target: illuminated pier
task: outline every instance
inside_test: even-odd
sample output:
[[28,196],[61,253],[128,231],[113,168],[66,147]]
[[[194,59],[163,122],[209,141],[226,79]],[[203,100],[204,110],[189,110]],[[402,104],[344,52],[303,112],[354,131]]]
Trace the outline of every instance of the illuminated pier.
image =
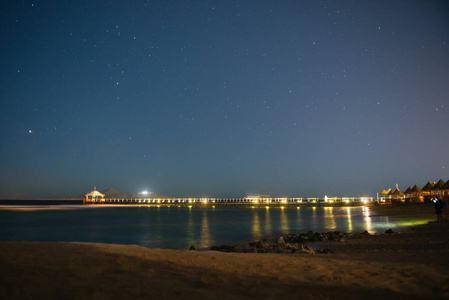
[[90,204],[120,204],[161,205],[179,204],[186,205],[259,205],[263,206],[302,205],[314,205],[318,206],[323,205],[371,205],[378,204],[378,201],[372,197],[326,197],[302,198],[275,198],[271,197],[267,198],[257,197],[229,198],[140,198],[130,199],[108,198],[102,198],[86,199],[83,203]]

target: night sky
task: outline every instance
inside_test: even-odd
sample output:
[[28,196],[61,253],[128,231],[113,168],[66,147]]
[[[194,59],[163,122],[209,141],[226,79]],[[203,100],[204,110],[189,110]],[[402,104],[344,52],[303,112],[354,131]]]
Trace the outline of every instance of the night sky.
[[12,1],[3,1],[0,16],[0,101],[0,198],[20,198],[84,194],[96,186],[99,190],[111,187],[130,193],[148,190],[158,194],[180,197],[240,197],[249,192],[292,197],[371,196],[398,183],[402,190],[413,184],[423,185],[429,180],[449,180],[449,2],[445,1],[93,1]]

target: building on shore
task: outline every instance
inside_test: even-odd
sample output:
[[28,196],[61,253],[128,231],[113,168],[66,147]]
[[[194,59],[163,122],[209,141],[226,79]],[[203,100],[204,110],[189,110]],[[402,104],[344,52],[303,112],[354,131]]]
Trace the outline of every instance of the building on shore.
[[443,195],[449,195],[449,180],[447,180],[447,182],[441,187],[441,191]]
[[437,182],[433,181],[429,181],[421,188],[415,184],[413,187],[407,188],[404,192],[400,191],[396,183],[396,188],[394,191],[390,189],[384,190],[380,193],[382,199],[387,199],[399,200],[403,202],[407,201],[410,202],[429,202],[434,196],[438,197],[442,196],[449,195],[449,180],[445,181],[441,179]]
[[96,187],[94,187],[94,190],[89,193],[86,194],[83,203],[96,202],[105,202],[105,198],[104,200],[105,195],[96,190]]

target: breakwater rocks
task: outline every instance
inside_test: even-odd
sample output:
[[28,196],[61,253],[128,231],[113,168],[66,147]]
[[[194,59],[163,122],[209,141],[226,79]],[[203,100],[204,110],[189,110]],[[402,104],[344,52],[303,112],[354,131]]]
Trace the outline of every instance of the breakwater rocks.
[[[343,242],[347,239],[360,239],[368,237],[372,234],[366,231],[359,233],[352,233],[354,234],[343,233],[339,231],[332,231],[325,233],[321,233],[311,231],[298,235],[294,234],[289,234],[284,237],[281,236],[276,242],[270,243],[265,240],[247,243],[248,244],[229,246],[230,245],[212,246],[209,250],[225,252],[250,253],[285,253],[324,254],[334,253],[330,248],[314,248],[309,245],[304,245],[301,243],[316,242]],[[390,229],[384,233],[389,234],[394,232]]]
[[332,250],[319,248],[316,249],[310,246],[306,245],[306,246],[295,243],[288,243],[281,237],[278,242],[274,243],[269,243],[264,241],[260,241],[249,243],[242,245],[229,246],[225,245],[219,246],[212,246],[210,250],[215,251],[227,252],[248,253],[303,253],[307,254],[326,253],[333,253]]

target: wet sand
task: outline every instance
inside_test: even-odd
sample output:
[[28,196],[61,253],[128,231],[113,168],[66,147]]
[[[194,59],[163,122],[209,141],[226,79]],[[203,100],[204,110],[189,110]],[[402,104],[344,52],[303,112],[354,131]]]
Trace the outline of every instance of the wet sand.
[[[335,254],[295,254],[227,253],[211,251],[199,251],[152,249],[131,245],[90,244],[86,243],[0,242],[0,299],[186,299],[220,299],[226,297],[237,299],[259,298],[266,299],[380,299],[406,299],[449,298],[449,222],[443,222],[417,226],[410,230],[398,233],[369,236],[359,239],[348,239],[344,242],[327,242],[325,246],[333,250]],[[373,215],[395,216],[410,222],[435,214],[430,206],[380,207],[370,209]]]

